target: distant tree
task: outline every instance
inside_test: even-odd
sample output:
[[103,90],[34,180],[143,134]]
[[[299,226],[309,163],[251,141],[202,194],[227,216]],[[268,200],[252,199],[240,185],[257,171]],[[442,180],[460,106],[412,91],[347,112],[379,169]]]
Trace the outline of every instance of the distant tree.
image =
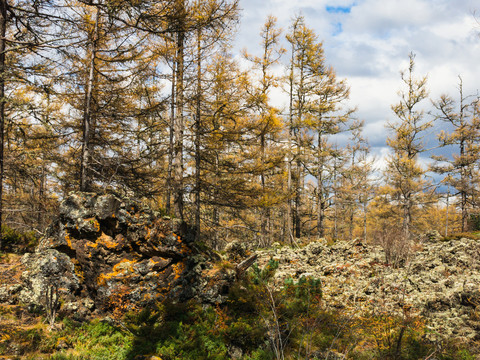
[[338,215],[341,220],[345,223],[344,226],[347,230],[347,239],[353,240],[354,234],[356,219],[361,220],[362,236],[366,242],[367,236],[367,208],[369,201],[373,198],[374,186],[370,178],[373,173],[373,161],[368,157],[370,148],[367,141],[362,134],[364,121],[355,121],[351,128],[351,143],[348,145],[344,155],[346,160],[344,167],[341,171],[341,177],[338,192],[338,204],[341,209]]
[[443,131],[437,136],[441,146],[456,146],[459,152],[453,155],[453,158],[448,158],[444,156],[434,156],[436,163],[433,168],[436,172],[446,175],[445,184],[453,187],[457,192],[451,195],[459,195],[459,205],[461,212],[461,230],[466,232],[469,208],[475,206],[478,196],[479,175],[477,170],[478,162],[480,159],[480,148],[478,144],[480,140],[480,119],[478,112],[478,99],[463,95],[463,82],[460,77],[459,88],[459,98],[458,103],[452,98],[446,95],[442,95],[440,99],[434,103],[439,112],[436,118],[448,123],[453,127],[452,132]]

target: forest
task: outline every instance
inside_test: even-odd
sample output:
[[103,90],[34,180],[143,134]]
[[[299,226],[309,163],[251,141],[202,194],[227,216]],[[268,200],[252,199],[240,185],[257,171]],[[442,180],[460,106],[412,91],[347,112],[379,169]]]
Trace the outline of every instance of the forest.
[[[232,238],[265,247],[275,241],[293,243],[302,238],[360,239],[388,242],[391,235],[412,238],[432,229],[444,233],[467,231],[477,219],[479,151],[479,98],[463,94],[461,81],[455,95],[432,100],[437,112],[424,114],[421,102],[429,102],[427,78],[414,72],[414,54],[410,54],[410,64],[399,76],[400,97],[392,107],[396,120],[389,123],[388,154],[385,169],[379,170],[369,152],[368,140],[362,132],[363,121],[356,118],[354,109],[344,106],[349,94],[348,79],[339,79],[323,54],[322,42],[301,16],[295,17],[286,31],[277,28],[275,16],[268,16],[258,38],[262,51],[258,54],[242,53],[249,67],[241,66],[230,53],[241,11],[239,1],[216,0],[196,2],[177,1],[1,1],[2,5],[0,72],[1,196],[0,211],[3,226],[23,232],[32,230],[35,236],[42,234],[56,212],[59,201],[71,191],[115,192],[131,196],[195,226],[198,236],[220,249]],[[418,160],[428,152],[425,137],[435,122],[444,122],[435,147],[447,146],[452,156],[435,156],[429,167]],[[281,108],[272,105],[272,90],[283,90],[285,102]],[[350,140],[338,142],[339,135]]]
[[[382,162],[372,153],[362,120],[350,104],[348,79],[340,78],[325,55],[321,34],[316,34],[301,14],[293,16],[287,29],[281,29],[274,14],[266,17],[257,37],[259,46],[235,56],[233,48],[242,13],[241,0],[0,0],[0,352],[30,359],[170,359],[475,359],[479,352],[480,303],[478,253],[480,222],[480,97],[464,93],[461,73],[450,94],[430,99],[427,75],[416,73],[416,54],[405,54],[406,67],[398,70],[398,101],[391,105],[391,121],[386,120],[388,153]],[[62,261],[69,265],[42,279],[41,295],[10,281],[26,281]],[[169,292],[186,302],[151,302],[152,296]],[[41,307],[25,305],[38,294]],[[143,291],[141,302],[130,297]],[[204,302],[193,302],[195,292]]]

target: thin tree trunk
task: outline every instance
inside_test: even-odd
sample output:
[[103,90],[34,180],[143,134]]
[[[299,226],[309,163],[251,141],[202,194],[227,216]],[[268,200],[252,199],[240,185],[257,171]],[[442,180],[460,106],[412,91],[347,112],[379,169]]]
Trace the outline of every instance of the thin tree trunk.
[[407,194],[405,201],[404,207],[403,222],[403,231],[405,239],[405,240],[409,240],[410,238],[410,234],[411,214],[411,210],[412,206],[411,201],[411,195]]
[[[300,239],[301,235],[301,219],[300,215],[302,184],[301,178],[302,174],[301,167],[301,134],[297,131],[297,154],[296,152],[297,160],[296,188],[295,205],[295,237]],[[305,101],[304,76],[304,70],[305,66],[304,62],[304,58],[302,55],[301,59],[301,63],[299,64],[300,72],[299,77],[300,81],[299,85],[298,94],[299,100],[297,118],[297,122],[299,125],[302,124],[303,111],[303,106]]]
[[296,180],[296,185],[295,208],[295,217],[295,237],[300,239],[301,235],[301,220],[300,216],[301,196],[301,162],[300,164],[299,154],[297,153],[298,159],[297,157]]
[[446,214],[445,231],[445,237],[449,236],[448,235],[449,216],[449,204],[450,190],[450,186],[448,186],[446,201]]
[[460,172],[461,180],[460,178],[461,184],[460,194],[461,200],[461,231],[464,232],[466,231],[467,213],[467,192],[466,188],[467,178],[467,174],[465,160],[466,155],[465,146],[464,140],[461,140],[460,145],[460,158],[462,162],[461,165],[461,174]]
[[262,129],[262,133],[260,138],[261,156],[261,176],[260,174],[261,180],[262,193],[261,216],[261,230],[263,245],[266,246],[270,242],[269,239],[267,227],[268,225],[268,215],[269,217],[268,201],[266,198],[266,185],[264,168],[265,164],[265,141],[266,143],[265,135]]
[[289,92],[289,117],[288,140],[287,179],[287,210],[286,214],[287,220],[287,234],[292,245],[294,241],[292,230],[293,229],[292,222],[292,204],[291,200],[292,178],[292,140],[293,118],[293,87],[294,65],[294,47],[292,43],[291,69],[290,70],[289,83],[290,87]]
[[93,98],[95,74],[95,66],[97,54],[97,44],[99,32],[99,16],[100,10],[95,7],[95,19],[94,30],[90,42],[91,50],[88,73],[88,77],[86,89],[83,122],[83,136],[82,147],[81,166],[80,191],[86,191],[90,190],[91,181],[89,168],[90,166],[91,151],[92,123],[92,108],[94,99]]
[[38,208],[37,221],[39,229],[43,232],[44,231],[45,221],[45,199],[46,177],[46,173],[45,164],[42,164],[41,174],[39,182],[39,195]]
[[317,158],[318,163],[317,176],[317,234],[318,238],[324,237],[324,216],[323,193],[323,170],[322,147],[322,141],[320,131],[318,135]]
[[[338,194],[337,189],[337,170],[338,172],[337,165],[337,154],[335,154],[334,163],[334,214],[334,239],[337,240],[338,238],[338,203],[337,198]],[[337,148],[336,151],[337,153]]]
[[200,216],[201,208],[200,193],[201,181],[200,183],[201,159],[200,149],[201,141],[201,103],[202,81],[201,58],[201,30],[198,28],[197,35],[197,83],[196,106],[195,133],[195,225],[196,235],[195,235],[197,242],[200,238],[201,230],[201,221]]
[[175,55],[172,66],[172,78],[171,89],[170,118],[169,145],[168,152],[168,165],[167,170],[166,189],[165,208],[168,215],[171,211],[171,202],[172,180],[172,174],[174,150],[174,137],[175,115],[175,106],[176,96],[175,92],[176,88],[176,58],[177,54],[175,52]]
[[184,196],[183,181],[183,143],[184,121],[183,113],[184,89],[184,51],[185,31],[184,27],[185,17],[185,8],[183,0],[177,0],[178,31],[177,34],[177,53],[176,100],[176,118],[174,130],[174,175],[175,179],[174,184],[174,204],[175,216],[183,222],[184,216],[183,212],[184,208],[183,194]]
[[[218,238],[219,224],[220,220],[219,217],[218,206],[214,205],[213,210],[213,239],[212,239],[216,250],[217,248],[218,250]],[[218,152],[215,156],[215,176],[218,180],[220,174],[219,173],[219,163]],[[218,191],[216,186],[214,189],[214,193],[213,195],[214,199],[213,203],[215,204],[218,203]]]
[[364,241],[366,244],[367,238],[367,203],[365,200],[363,203],[363,235]]
[[3,237],[1,229],[3,224],[2,220],[3,216],[3,192],[4,170],[4,147],[5,133],[5,106],[6,100],[5,96],[6,70],[6,53],[5,55],[6,47],[6,36],[7,14],[7,0],[0,0],[0,77],[0,250],[2,250],[3,242]]

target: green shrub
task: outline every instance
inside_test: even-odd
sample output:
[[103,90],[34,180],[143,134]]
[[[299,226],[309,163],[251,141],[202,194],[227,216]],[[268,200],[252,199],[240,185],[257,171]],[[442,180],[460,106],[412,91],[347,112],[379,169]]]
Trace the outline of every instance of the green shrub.
[[38,238],[34,231],[22,232],[8,226],[3,225],[1,229],[2,233],[2,245],[4,251],[21,253],[34,250],[38,243]]

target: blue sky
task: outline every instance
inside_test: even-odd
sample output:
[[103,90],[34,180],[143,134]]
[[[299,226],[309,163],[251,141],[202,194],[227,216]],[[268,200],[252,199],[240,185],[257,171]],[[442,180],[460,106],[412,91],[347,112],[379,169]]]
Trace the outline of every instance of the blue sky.
[[[418,76],[427,75],[430,96],[434,101],[442,94],[458,95],[458,75],[463,77],[464,94],[477,94],[480,87],[480,32],[480,2],[475,0],[284,0],[241,0],[240,5],[243,9],[241,23],[235,46],[235,52],[246,47],[250,53],[258,54],[259,31],[267,16],[271,14],[277,17],[279,26],[286,30],[294,14],[303,14],[307,24],[316,31],[319,39],[323,41],[327,63],[335,69],[339,78],[346,78],[351,90],[350,105],[358,108],[357,117],[366,121],[365,131],[374,152],[380,156],[387,154],[385,142],[387,135],[386,122],[396,120],[389,106],[399,101],[398,91],[402,89],[400,74],[408,65],[408,54],[413,51],[416,55],[416,72]],[[425,101],[423,105],[426,111],[432,110],[431,102]],[[281,104],[281,93],[273,94]]]

